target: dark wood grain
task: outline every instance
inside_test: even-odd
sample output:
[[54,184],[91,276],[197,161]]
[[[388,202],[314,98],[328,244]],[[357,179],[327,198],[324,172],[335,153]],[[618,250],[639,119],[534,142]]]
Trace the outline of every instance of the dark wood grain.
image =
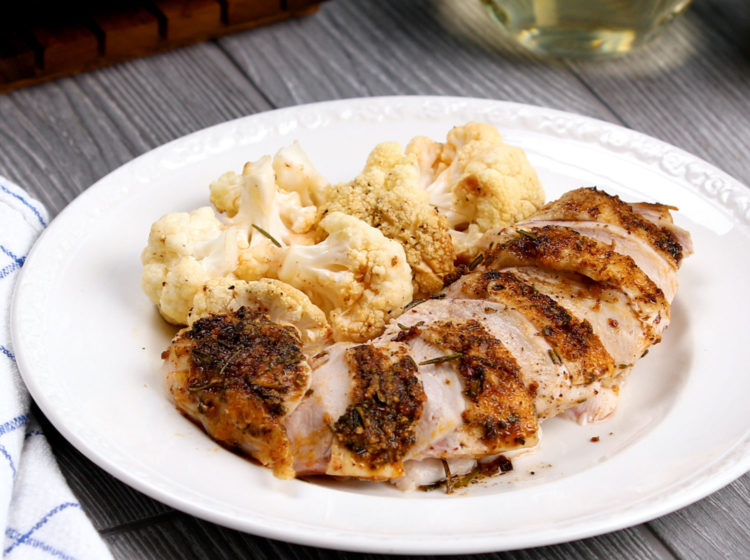
[[42,48],[41,67],[44,72],[52,74],[71,71],[78,68],[86,66],[97,59],[99,51],[99,42],[94,32],[84,24],[72,24],[58,27],[50,24],[34,29],[34,37]]
[[0,82],[8,82],[30,78],[35,75],[37,67],[36,45],[30,32],[13,28],[8,29],[7,24],[0,26]]
[[94,15],[93,19],[103,36],[103,54],[108,57],[123,59],[130,58],[135,54],[142,55],[153,53],[159,46],[161,39],[158,19],[155,15],[142,6],[134,5],[103,11]]
[[225,17],[228,24],[232,25],[251,20],[268,17],[282,10],[282,4],[281,0],[227,0],[225,3]]
[[[6,92],[147,55],[208,40],[224,35],[294,17],[300,17],[314,12],[318,2],[303,0],[284,2],[280,0],[137,0],[102,3],[83,0],[63,3],[40,0],[27,3],[14,2],[2,9],[0,20],[0,91]],[[18,40],[18,33],[32,36],[32,45]]]
[[[399,94],[437,94],[475,96],[542,105],[601,118],[656,136],[707,159],[746,183],[750,181],[750,101],[750,42],[747,38],[750,10],[741,0],[696,0],[686,17],[675,24],[659,40],[632,57],[596,63],[546,61],[520,50],[499,32],[478,3],[461,0],[331,1],[311,17],[285,22],[0,96],[0,173],[23,185],[55,214],[100,177],[143,152],[188,133],[233,118],[288,105],[356,96]],[[331,551],[279,542],[226,529],[172,510],[116,480],[79,453],[47,424],[46,430],[62,470],[79,500],[118,558],[284,558],[309,559],[332,558],[373,559],[385,556]],[[592,539],[529,550],[471,556],[476,559],[650,558],[750,558],[750,474],[746,476],[702,501],[647,524]]]

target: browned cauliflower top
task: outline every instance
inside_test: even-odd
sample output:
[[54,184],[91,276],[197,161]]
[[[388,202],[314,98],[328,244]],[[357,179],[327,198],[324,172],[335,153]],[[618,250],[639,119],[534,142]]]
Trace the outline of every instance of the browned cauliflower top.
[[378,144],[370,154],[363,170],[354,180],[330,187],[321,208],[323,213],[338,211],[357,217],[380,230],[386,237],[398,241],[404,248],[412,273],[415,297],[430,296],[443,288],[443,278],[454,270],[454,251],[447,221],[429,202],[428,193],[419,185],[419,167],[415,156],[405,155],[400,145],[394,141]]

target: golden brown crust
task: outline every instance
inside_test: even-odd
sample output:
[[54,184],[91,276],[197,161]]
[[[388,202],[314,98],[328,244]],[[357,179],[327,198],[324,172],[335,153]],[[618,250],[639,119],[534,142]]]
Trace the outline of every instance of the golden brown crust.
[[[592,221],[617,225],[649,244],[675,268],[679,267],[683,256],[683,247],[672,230],[666,227],[661,227],[645,218],[617,196],[610,195],[595,188],[580,188],[568,192],[558,199],[547,204],[526,221],[543,220],[574,221]],[[652,205],[659,208],[667,208],[661,205]]]
[[424,297],[439,292],[443,285],[443,278],[453,272],[455,253],[447,219],[425,201],[414,195],[408,186],[401,185],[389,188],[370,182],[366,176],[360,176],[351,182],[333,186],[329,190],[325,206],[321,210],[322,214],[340,211],[358,218],[381,231],[386,237],[398,241],[403,246],[407,261],[413,270],[414,297]]
[[660,340],[660,333],[654,327],[664,318],[669,318],[669,306],[662,291],[654,283],[635,263],[630,257],[617,253],[613,247],[592,238],[586,237],[569,228],[558,226],[547,226],[540,228],[534,227],[503,230],[491,244],[485,254],[483,269],[498,269],[516,266],[537,266],[558,271],[576,272],[604,285],[622,290],[629,298],[630,304],[641,322],[648,341],[653,344]]
[[452,355],[460,354],[447,362],[455,365],[464,382],[464,394],[467,400],[467,407],[462,414],[464,422],[462,429],[486,445],[486,454],[492,454],[536,442],[538,428],[533,396],[519,378],[520,369],[515,359],[505,346],[488,332],[476,320],[446,320],[433,323],[423,329],[421,335],[425,340]]
[[470,276],[462,285],[463,294],[472,298],[490,300],[505,304],[521,313],[538,329],[539,333],[551,345],[550,360],[554,363],[564,363],[571,376],[571,380],[574,385],[586,384],[613,376],[615,369],[614,362],[587,320],[580,320],[573,316],[553,299],[508,271],[491,270]]
[[355,457],[359,467],[371,471],[376,476],[385,465],[402,471],[402,460],[415,441],[415,427],[421,415],[426,398],[421,382],[417,376],[417,366],[404,345],[398,345],[394,351],[392,347],[379,347],[372,345],[358,345],[346,350],[346,359],[353,381],[349,405],[343,415],[337,419],[332,428],[338,442]]
[[170,351],[189,354],[187,369],[172,373],[170,388],[178,407],[201,423],[213,438],[226,445],[250,453],[263,464],[271,467],[278,476],[293,477],[291,448],[282,422],[291,404],[300,401],[309,384],[310,371],[300,350],[301,342],[296,327],[274,324],[263,314],[251,312],[244,307],[233,313],[199,319],[174,342]]

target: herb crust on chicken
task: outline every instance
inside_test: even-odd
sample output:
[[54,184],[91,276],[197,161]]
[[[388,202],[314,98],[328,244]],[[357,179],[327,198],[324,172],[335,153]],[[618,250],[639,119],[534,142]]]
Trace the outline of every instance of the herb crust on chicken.
[[[638,358],[660,339],[669,322],[679,264],[692,251],[689,234],[672,223],[669,206],[626,202],[591,188],[574,190],[517,224],[486,232],[477,246],[483,258],[436,297],[416,300],[379,335],[364,342],[339,341],[306,353],[294,325],[246,310],[199,320],[201,337],[190,331],[181,332],[164,355],[173,397],[184,412],[199,421],[210,435],[251,455],[283,477],[321,474],[377,481],[390,480],[402,488],[414,488],[447,479],[450,485],[499,461],[502,453],[535,446],[541,421],[562,414],[583,422],[602,420],[613,413],[621,387]],[[224,417],[208,416],[198,408],[216,403],[218,393],[225,403],[245,399],[246,413],[235,412],[228,428]],[[234,350],[221,350],[224,323],[244,333],[258,329],[260,342],[246,339]],[[198,341],[217,351],[211,368],[190,350]],[[259,351],[276,346],[289,360],[277,360]],[[239,374],[234,362],[255,367]],[[255,357],[265,356],[262,367]]]

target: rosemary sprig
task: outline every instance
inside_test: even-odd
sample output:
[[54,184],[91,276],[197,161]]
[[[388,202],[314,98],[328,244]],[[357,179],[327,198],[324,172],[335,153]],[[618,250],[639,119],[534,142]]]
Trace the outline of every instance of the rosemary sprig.
[[538,239],[538,236],[534,233],[530,231],[521,229],[518,229],[517,232],[523,236],[524,236],[531,239]]
[[468,473],[455,477],[453,483],[453,489],[459,489],[464,488],[468,486],[476,479],[481,475],[480,468],[476,467]]
[[265,230],[259,226],[255,224],[252,224],[252,227],[255,229],[260,233],[267,238],[276,246],[280,248],[281,246],[280,242],[277,240],[269,233]]
[[408,310],[428,300],[422,298],[418,298],[413,300],[404,307],[404,311]]
[[455,353],[437,357],[420,362],[418,365],[426,365],[440,363],[452,360],[457,359],[463,356],[463,354],[459,352]]
[[557,365],[560,365],[564,362],[558,352],[553,348],[548,349],[548,354],[552,362]]
[[196,386],[188,387],[188,392],[195,392],[204,390],[217,385],[221,384],[221,380],[213,379],[208,381],[201,385]]
[[479,253],[477,256],[475,256],[473,260],[469,263],[468,268],[471,272],[473,270],[483,262],[484,258],[484,257],[483,253]]
[[222,366],[219,371],[218,376],[222,376],[224,372],[227,367],[241,351],[241,349],[237,349],[222,365]]
[[453,493],[454,489],[453,484],[453,476],[450,470],[449,464],[445,459],[441,459],[446,479],[445,480],[446,489],[446,493],[449,494]]

